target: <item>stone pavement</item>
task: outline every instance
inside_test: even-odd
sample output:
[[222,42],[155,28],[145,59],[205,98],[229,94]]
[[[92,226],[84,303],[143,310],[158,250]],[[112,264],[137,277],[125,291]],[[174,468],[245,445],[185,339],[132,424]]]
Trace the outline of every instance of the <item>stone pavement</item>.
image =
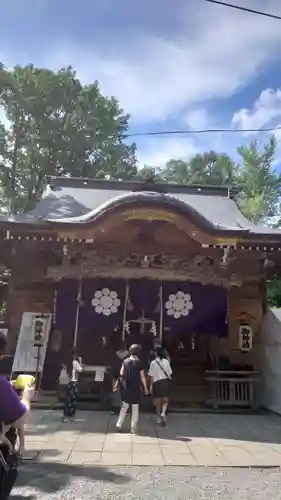
[[78,412],[77,421],[72,423],[61,423],[59,411],[47,411],[35,410],[30,413],[27,429],[26,459],[46,463],[62,463],[74,466],[84,465],[119,466],[159,466],[168,465],[173,466],[236,467],[281,467],[281,418],[274,415],[190,414],[169,414],[167,427],[163,429],[157,426],[153,415],[141,414],[139,434],[135,436],[127,432],[120,434],[114,432],[116,418],[105,412]]

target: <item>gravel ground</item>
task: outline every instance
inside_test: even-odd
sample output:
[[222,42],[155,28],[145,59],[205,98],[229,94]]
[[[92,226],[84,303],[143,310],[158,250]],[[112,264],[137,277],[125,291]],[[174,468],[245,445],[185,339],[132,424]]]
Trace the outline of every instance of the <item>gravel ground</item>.
[[106,500],[210,500],[214,499],[225,500],[270,500],[281,499],[281,477],[280,470],[274,469],[240,469],[236,468],[228,469],[168,467],[163,468],[149,467],[116,467],[112,468],[92,467],[72,467],[61,464],[30,464],[25,465],[21,471],[17,486],[13,492],[10,500],[49,500],[53,499],[62,500],[91,500],[95,499]]

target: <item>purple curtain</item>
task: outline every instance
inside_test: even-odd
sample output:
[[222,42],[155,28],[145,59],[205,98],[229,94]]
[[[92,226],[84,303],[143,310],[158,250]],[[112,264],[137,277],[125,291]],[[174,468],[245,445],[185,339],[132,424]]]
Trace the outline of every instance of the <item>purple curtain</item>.
[[[126,285],[125,280],[102,279],[84,279],[82,286],[82,304],[79,315],[78,342],[77,349],[84,358],[86,363],[99,364],[107,363],[109,348],[120,344]],[[165,282],[163,286],[163,338],[167,335],[165,327],[169,329],[169,336],[179,338],[195,333],[225,337],[228,333],[228,326],[226,322],[227,310],[227,297],[225,288],[209,285],[204,286],[195,283]],[[160,309],[159,294],[160,282],[151,280],[130,280],[129,306],[127,310],[127,321],[135,320],[144,316],[152,321],[154,321],[159,335]],[[70,350],[73,345],[79,282],[74,280],[62,280],[57,286],[56,328],[61,330],[63,337],[63,348],[65,352]],[[127,339],[128,343],[143,341],[147,343],[147,349],[152,341],[151,323],[145,323],[143,338],[141,334],[141,323],[130,323],[130,334]],[[107,316],[98,307],[99,313],[96,308],[104,303],[99,296],[99,303],[92,304],[96,292],[105,290],[106,294],[110,292],[115,292],[114,297],[117,301],[116,309]],[[174,312],[179,311],[183,304],[175,301],[180,290],[180,295],[185,294],[185,299],[190,297],[191,306],[186,304],[190,308],[187,315],[181,315],[175,320]],[[168,301],[170,310],[173,314],[169,315],[165,306]],[[102,338],[106,338],[106,346]],[[115,328],[120,328],[118,333]]]
[[62,343],[64,352],[69,352],[73,345],[75,324],[76,314],[77,300],[78,288],[79,284],[77,280],[63,280],[58,283],[57,288],[56,320],[54,327],[60,330],[62,334],[63,343]]
[[[188,335],[195,333],[209,335],[213,335],[221,337],[227,337],[228,333],[227,316],[227,293],[224,288],[212,285],[204,285],[188,282],[184,283],[174,282],[166,282],[163,286],[163,294],[164,316],[163,325],[169,327],[173,333],[179,336],[183,335]],[[169,307],[170,311],[174,311],[183,306],[175,300],[168,300],[175,297],[178,292],[183,292],[186,298],[190,297],[190,301],[192,305],[187,316],[183,315],[176,319],[171,315],[167,314],[168,311],[165,305]],[[186,307],[190,307],[186,302]]]

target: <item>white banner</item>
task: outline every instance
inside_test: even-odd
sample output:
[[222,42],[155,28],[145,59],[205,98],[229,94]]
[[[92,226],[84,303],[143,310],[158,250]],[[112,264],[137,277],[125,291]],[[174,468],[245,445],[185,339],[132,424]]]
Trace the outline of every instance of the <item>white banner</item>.
[[38,318],[42,322],[43,330],[43,334],[40,351],[40,356],[38,368],[38,372],[42,372],[44,365],[48,342],[51,325],[52,314],[47,313],[41,316],[40,313],[24,312],[22,317],[22,321],[17,343],[16,350],[13,362],[12,373],[35,373],[36,371],[38,352],[38,347],[34,345],[36,338],[35,331],[36,321]]

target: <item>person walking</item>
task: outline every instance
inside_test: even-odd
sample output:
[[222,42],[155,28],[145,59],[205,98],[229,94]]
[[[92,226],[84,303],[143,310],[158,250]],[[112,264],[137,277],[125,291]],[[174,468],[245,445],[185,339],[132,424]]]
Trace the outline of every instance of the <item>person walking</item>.
[[66,422],[74,419],[76,413],[77,399],[77,394],[78,374],[83,371],[82,362],[82,357],[77,357],[75,348],[72,353],[73,358],[69,366],[67,366],[67,371],[69,378],[66,390],[65,400],[62,421]]
[[121,367],[119,383],[121,387],[121,392],[122,404],[116,426],[116,431],[121,431],[127,413],[130,406],[131,406],[131,433],[137,433],[137,429],[139,417],[139,406],[141,398],[141,386],[143,386],[145,394],[148,394],[147,384],[145,374],[140,359],[141,347],[137,344],[133,344],[129,349],[129,357],[125,359]]
[[150,387],[156,409],[157,415],[157,422],[163,426],[167,425],[166,424],[166,415],[168,407],[169,402],[170,388],[171,383],[172,371],[171,366],[169,360],[165,356],[165,352],[161,346],[156,347],[156,355],[155,359],[151,362],[148,373],[149,378],[150,382]]
[[113,354],[111,370],[112,393],[111,396],[111,414],[118,415],[120,410],[121,402],[120,394],[115,390],[116,385],[120,375],[120,371],[123,363],[125,359],[129,356],[129,353],[125,342],[123,340],[119,346]]

